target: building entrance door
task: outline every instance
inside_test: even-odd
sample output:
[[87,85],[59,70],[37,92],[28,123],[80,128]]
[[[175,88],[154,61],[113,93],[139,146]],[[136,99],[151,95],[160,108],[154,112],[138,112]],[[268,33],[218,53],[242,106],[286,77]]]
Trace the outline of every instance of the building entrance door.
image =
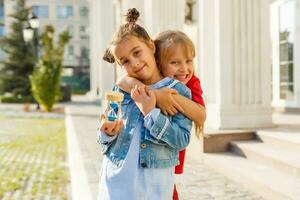
[[281,0],[274,2],[271,6],[271,26],[272,48],[272,70],[273,104],[274,107],[289,108],[300,108],[300,38],[300,8],[299,10],[300,0]]

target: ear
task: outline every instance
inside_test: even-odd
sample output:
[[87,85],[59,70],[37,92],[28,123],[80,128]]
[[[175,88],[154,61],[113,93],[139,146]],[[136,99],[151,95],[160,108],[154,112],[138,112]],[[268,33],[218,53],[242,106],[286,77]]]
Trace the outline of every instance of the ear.
[[150,40],[148,43],[149,48],[152,50],[153,54],[155,53],[156,49],[155,44],[153,40]]

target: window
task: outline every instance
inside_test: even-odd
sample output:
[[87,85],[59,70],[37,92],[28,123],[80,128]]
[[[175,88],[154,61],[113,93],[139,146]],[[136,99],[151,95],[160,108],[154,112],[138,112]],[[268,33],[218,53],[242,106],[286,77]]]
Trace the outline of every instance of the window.
[[62,76],[71,77],[74,75],[74,69],[72,68],[68,68],[64,67],[63,69]]
[[294,44],[295,26],[294,28],[295,20],[294,22],[295,16],[295,1],[288,1],[279,6],[279,48],[280,80],[279,85],[280,83],[280,99],[290,100],[294,100],[294,77],[293,79],[294,71],[294,62],[293,58],[294,50]]
[[87,39],[88,38],[87,27],[85,26],[80,26],[79,28],[80,38],[83,39]]
[[4,25],[0,25],[0,37],[4,36],[5,32],[5,30]]
[[72,25],[68,25],[70,26],[67,26],[67,30],[68,30],[70,36],[73,37],[74,37],[74,27]]
[[89,13],[89,9],[86,7],[80,7],[80,16],[83,17],[88,17]]
[[32,8],[32,12],[39,18],[46,18],[50,17],[48,15],[48,6],[33,6]]
[[81,47],[81,58],[84,59],[89,59],[89,49],[86,47]]
[[74,46],[73,45],[69,45],[68,48],[68,55],[70,56],[74,55]]
[[73,7],[71,6],[57,6],[57,9],[56,14],[58,19],[65,19],[73,17]]

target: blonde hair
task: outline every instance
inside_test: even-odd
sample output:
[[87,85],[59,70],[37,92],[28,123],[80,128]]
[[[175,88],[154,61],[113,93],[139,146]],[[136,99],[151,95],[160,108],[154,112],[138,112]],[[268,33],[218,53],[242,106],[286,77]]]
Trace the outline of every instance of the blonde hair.
[[[191,39],[184,33],[180,31],[170,30],[159,33],[155,38],[154,41],[156,50],[155,55],[156,62],[160,70],[162,71],[162,66],[164,65],[164,61],[168,60],[173,53],[175,49],[175,46],[180,45],[183,49],[187,57],[190,56],[195,57],[195,47]],[[197,137],[197,138],[205,136],[203,130],[204,124],[198,124],[194,122],[195,126],[195,133]]]
[[161,66],[163,66],[165,60],[166,60],[171,56],[174,51],[174,46],[179,45],[184,49],[184,53],[188,56],[192,56],[194,59],[195,55],[195,47],[191,39],[184,33],[180,31],[168,30],[170,31],[165,31],[160,33],[155,37],[154,41],[156,49],[155,56],[156,62],[161,70]]

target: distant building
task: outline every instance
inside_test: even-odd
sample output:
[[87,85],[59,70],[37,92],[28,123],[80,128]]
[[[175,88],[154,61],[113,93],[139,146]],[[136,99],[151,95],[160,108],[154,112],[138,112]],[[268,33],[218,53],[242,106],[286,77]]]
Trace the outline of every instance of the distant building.
[[91,93],[103,95],[105,91],[110,89],[119,74],[119,68],[113,69],[113,66],[99,59],[117,27],[121,22],[123,14],[131,7],[136,7],[141,13],[140,21],[153,37],[158,32],[168,29],[177,29],[186,32],[195,42],[197,51],[196,66],[196,74],[200,77],[206,100],[208,117],[206,123],[208,127],[221,129],[236,128],[254,128],[271,126],[273,109],[282,110],[300,110],[300,0],[294,0],[214,0],[153,0],[149,1],[131,0],[106,0],[96,1],[90,0],[91,6]]
[[[68,30],[72,37],[65,49],[64,62],[64,80],[76,87],[80,87],[84,85],[86,89],[89,89],[90,51],[89,21],[90,10],[89,3],[87,0],[26,0],[26,4],[28,7],[32,7],[32,12],[38,17],[40,26],[39,29],[39,33],[41,33],[45,25],[50,25],[54,26],[56,36],[64,30]],[[0,0],[0,21],[5,23],[0,28],[0,37],[6,33],[9,28],[10,20],[7,15],[13,12],[13,6],[16,0]]]

